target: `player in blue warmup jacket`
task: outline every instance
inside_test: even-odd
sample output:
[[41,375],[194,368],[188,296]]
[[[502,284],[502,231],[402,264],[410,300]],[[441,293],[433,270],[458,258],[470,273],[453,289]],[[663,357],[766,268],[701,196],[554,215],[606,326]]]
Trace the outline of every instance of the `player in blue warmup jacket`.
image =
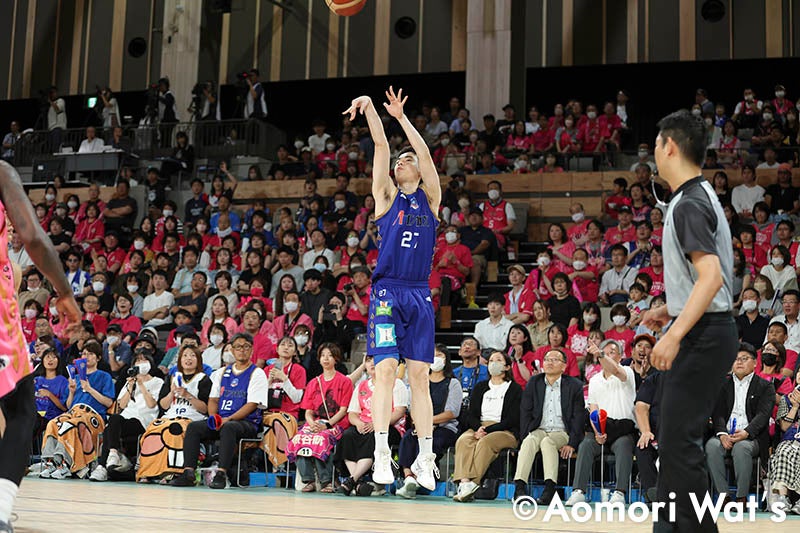
[[403,98],[402,89],[395,93],[392,87],[385,93],[389,103],[383,104],[389,114],[398,121],[409,140],[412,149],[401,153],[394,164],[394,182],[390,175],[390,151],[381,120],[370,97],[364,96],[354,99],[350,108],[343,113],[354,119],[357,113],[365,114],[375,146],[372,192],[375,199],[376,222],[379,238],[379,254],[372,280],[369,315],[367,353],[373,356],[376,366],[376,384],[372,402],[373,421],[376,441],[373,481],[379,484],[389,484],[394,481],[388,437],[388,428],[392,404],[392,393],[400,355],[406,360],[411,396],[411,412],[420,445],[420,452],[411,469],[420,485],[432,491],[435,487],[435,455],[432,450],[432,407],[429,389],[429,368],[434,356],[434,313],[428,281],[431,273],[441,195],[439,175],[425,141],[404,113],[403,106],[408,97]]

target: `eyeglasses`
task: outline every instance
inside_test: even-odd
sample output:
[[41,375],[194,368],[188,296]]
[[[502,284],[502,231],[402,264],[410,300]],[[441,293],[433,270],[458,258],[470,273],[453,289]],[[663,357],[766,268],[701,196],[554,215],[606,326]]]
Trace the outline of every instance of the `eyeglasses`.
[[244,344],[232,345],[231,348],[232,350],[241,352],[252,348],[252,344],[246,343]]
[[740,356],[742,357],[737,357],[735,360],[736,363],[746,363],[752,360],[754,360],[752,357],[748,356]]
[[798,300],[784,300],[781,302],[785,305],[789,304],[790,305],[794,305],[798,304]]
[[562,363],[564,362],[563,359],[559,358],[547,357],[542,360],[546,363]]

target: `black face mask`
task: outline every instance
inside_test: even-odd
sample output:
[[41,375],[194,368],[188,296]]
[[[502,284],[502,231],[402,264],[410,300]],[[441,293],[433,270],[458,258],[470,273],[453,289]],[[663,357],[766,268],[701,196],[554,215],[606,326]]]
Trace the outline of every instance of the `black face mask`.
[[777,362],[777,354],[762,352],[762,362],[763,366],[774,366]]

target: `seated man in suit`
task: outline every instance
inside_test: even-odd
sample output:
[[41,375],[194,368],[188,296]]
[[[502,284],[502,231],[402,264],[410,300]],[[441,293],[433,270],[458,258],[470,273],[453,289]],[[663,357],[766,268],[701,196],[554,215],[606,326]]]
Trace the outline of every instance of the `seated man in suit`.
[[542,505],[548,505],[555,494],[559,457],[569,459],[583,438],[586,413],[584,406],[582,381],[564,374],[568,356],[558,348],[547,351],[543,359],[543,372],[535,375],[530,379],[524,390],[520,410],[521,415],[520,436],[523,437],[514,477],[515,491],[514,495],[515,499],[527,494],[527,482],[536,454],[541,450],[544,468],[545,488],[538,502]]
[[733,466],[737,485],[736,502],[745,502],[748,494],[752,471],[752,458],[761,454],[765,463],[769,445],[769,421],[775,402],[775,393],[773,385],[754,373],[758,353],[751,344],[741,343],[734,363],[732,376],[727,377],[712,416],[715,436],[708,440],[705,446],[706,458],[716,491],[721,495],[727,494],[728,486],[725,464],[725,456],[730,454],[733,459]]

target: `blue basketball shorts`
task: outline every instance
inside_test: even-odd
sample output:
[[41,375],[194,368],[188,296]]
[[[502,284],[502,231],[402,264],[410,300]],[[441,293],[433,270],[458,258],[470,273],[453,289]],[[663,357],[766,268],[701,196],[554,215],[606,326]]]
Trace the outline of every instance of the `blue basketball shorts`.
[[374,357],[375,364],[387,358],[398,359],[401,355],[404,359],[433,363],[435,342],[435,316],[429,287],[426,282],[419,283],[382,279],[373,284],[371,289],[368,324],[367,354]]

